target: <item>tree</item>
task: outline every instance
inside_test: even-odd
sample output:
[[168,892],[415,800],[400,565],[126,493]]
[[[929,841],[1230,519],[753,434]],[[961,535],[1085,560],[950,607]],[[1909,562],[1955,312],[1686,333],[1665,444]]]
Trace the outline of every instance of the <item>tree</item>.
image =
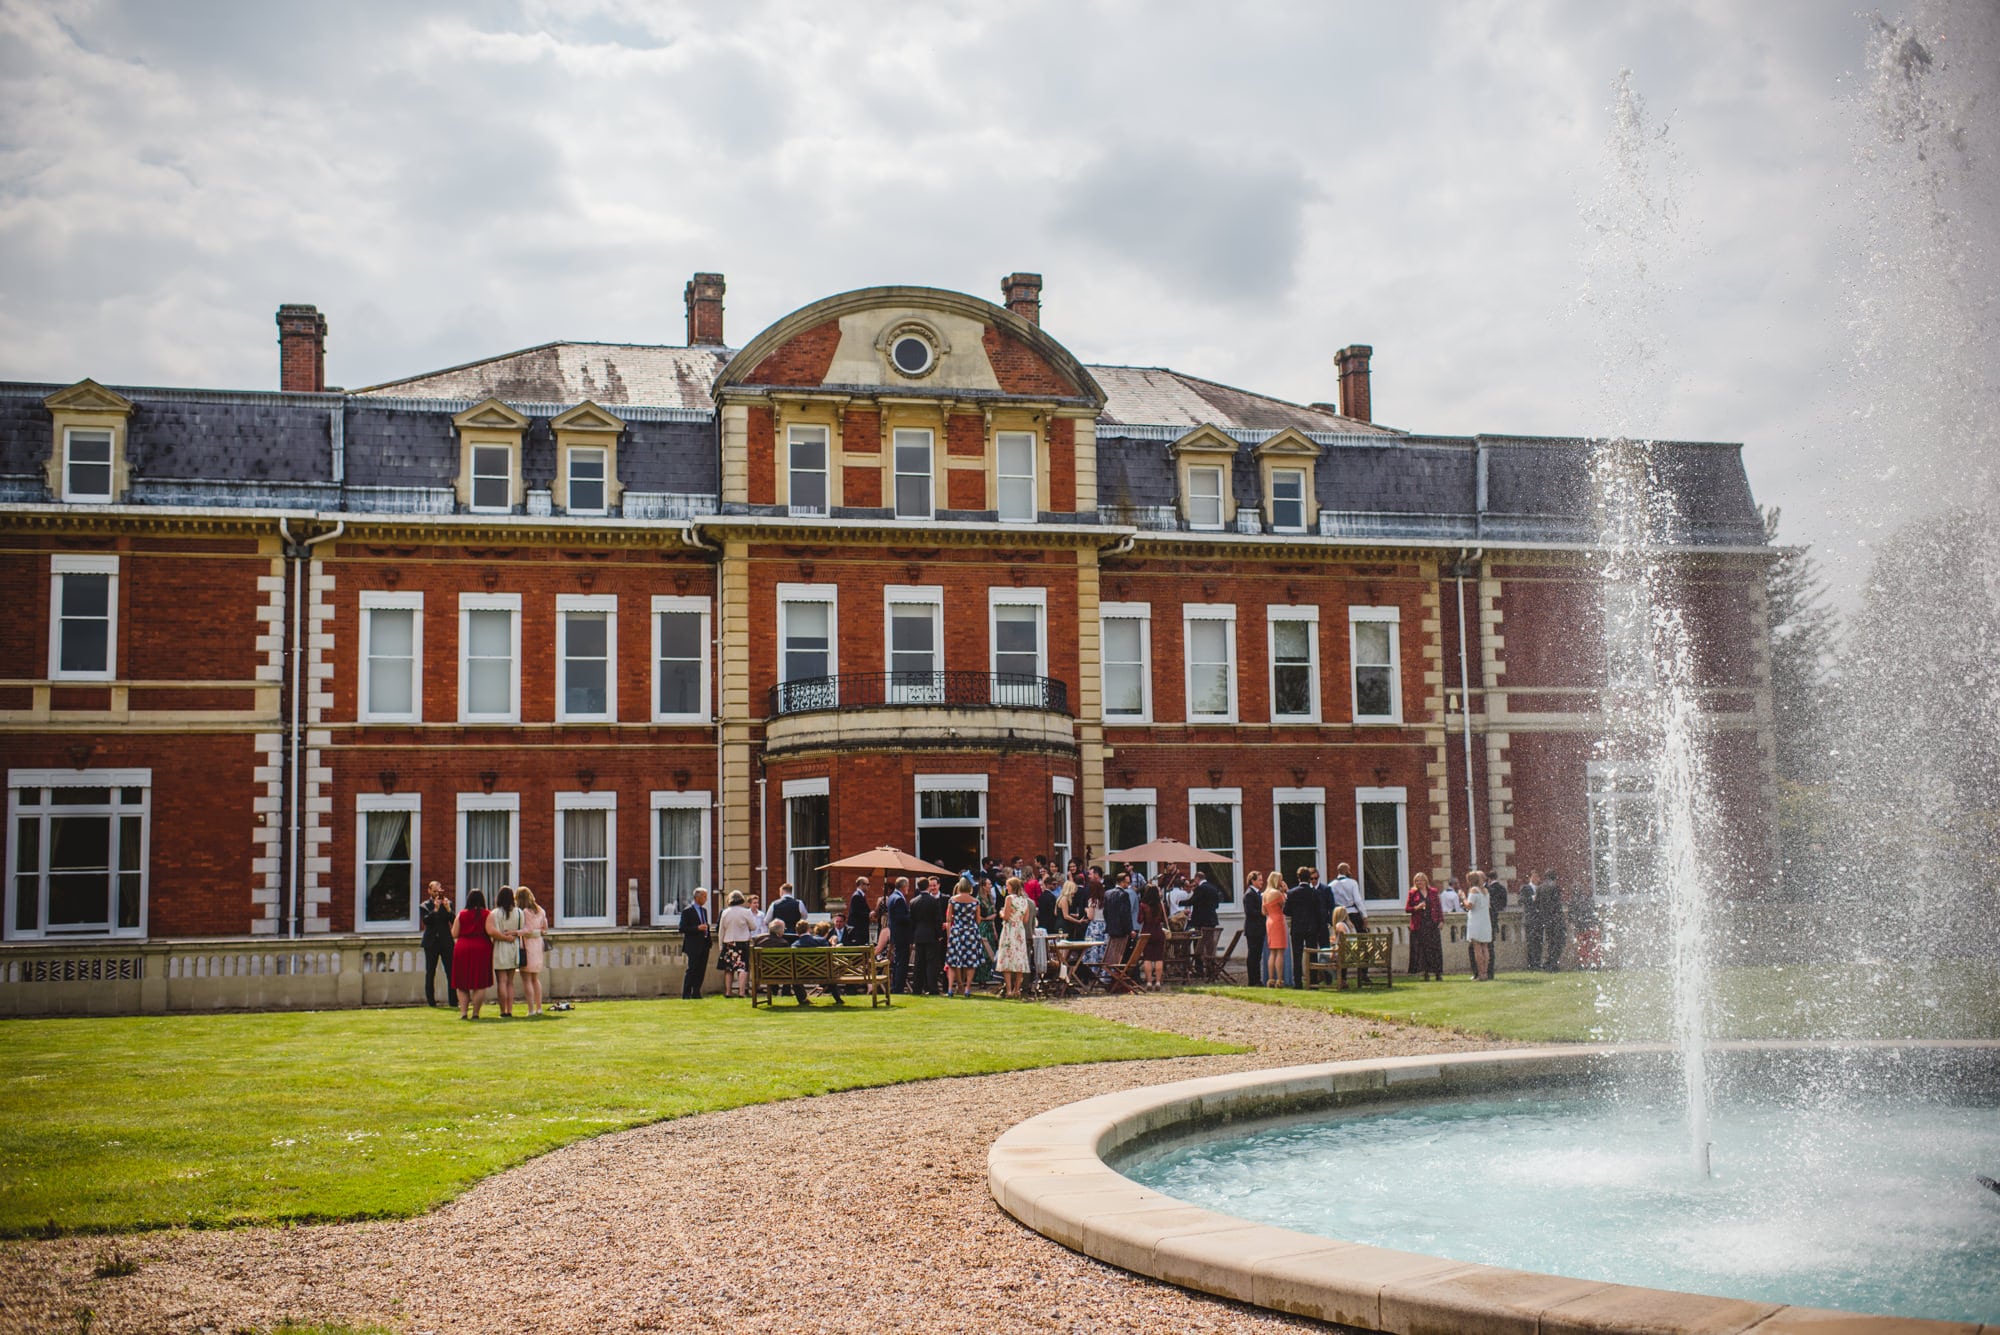
[[1838,613],[1827,603],[1825,581],[1808,547],[1779,546],[1780,509],[1766,506],[1761,511],[1766,537],[1777,553],[1766,572],[1776,778],[1779,868],[1782,888],[1801,894],[1826,877],[1825,855],[1834,832],[1835,810],[1829,786],[1834,715],[1832,681],[1839,644]]

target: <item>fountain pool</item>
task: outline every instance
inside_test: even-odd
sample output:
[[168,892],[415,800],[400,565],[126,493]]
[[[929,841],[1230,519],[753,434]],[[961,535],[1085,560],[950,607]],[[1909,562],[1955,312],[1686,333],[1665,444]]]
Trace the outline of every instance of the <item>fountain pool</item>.
[[1714,1178],[1704,1181],[1688,1162],[1682,1119],[1672,1105],[1623,1099],[1520,1094],[1334,1115],[1157,1149],[1116,1163],[1126,1176],[1190,1204],[1303,1232],[1518,1269],[1787,1304],[1964,1321],[2000,1322],[2000,1200],[1976,1181],[1972,1169],[2000,1174],[2000,1110],[1963,1102],[1916,1103],[1893,1095],[1866,1094],[1806,1110],[1773,1097],[1725,1103],[1713,1116]]

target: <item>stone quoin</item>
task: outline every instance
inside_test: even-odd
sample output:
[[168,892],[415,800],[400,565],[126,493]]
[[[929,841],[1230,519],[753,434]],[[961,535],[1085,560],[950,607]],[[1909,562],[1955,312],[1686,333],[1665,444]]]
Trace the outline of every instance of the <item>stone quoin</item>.
[[[1247,871],[1353,863],[1373,899],[1398,896],[1412,874],[1553,867],[1610,895],[1619,864],[1644,855],[1643,791],[1595,752],[1616,670],[1604,648],[1585,441],[1424,435],[1375,421],[1368,345],[1347,345],[1327,371],[1341,406],[1295,404],[1168,369],[1084,364],[1044,328],[1041,275],[1008,274],[995,301],[917,286],[852,291],[808,304],[734,349],[724,340],[723,275],[699,272],[687,283],[685,346],[552,343],[356,391],[326,388],[327,318],[311,305],[281,307],[279,392],[0,383],[0,591],[16,629],[0,643],[0,749],[8,784],[5,939],[38,944],[411,932],[420,884],[534,886],[562,932],[666,927],[694,886],[767,892],[794,880],[815,909],[848,889],[814,870],[831,858],[890,843],[959,868],[983,854],[1090,858],[1157,834],[1214,849],[1233,895]],[[1738,892],[1753,895],[1769,862],[1773,814],[1765,543],[1737,444],[1678,443],[1657,450],[1683,522],[1674,562],[1698,644]]]

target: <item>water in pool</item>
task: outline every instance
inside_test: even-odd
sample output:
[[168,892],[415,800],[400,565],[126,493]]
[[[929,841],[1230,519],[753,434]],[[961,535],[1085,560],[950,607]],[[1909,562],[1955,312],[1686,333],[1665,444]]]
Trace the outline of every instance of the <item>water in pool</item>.
[[2000,1178],[2000,1109],[1860,1099],[1808,1110],[1751,1100],[1718,1110],[1712,1130],[1714,1178],[1702,1182],[1691,1165],[1680,1111],[1590,1098],[1534,1098],[1440,1103],[1268,1127],[1250,1134],[1169,1146],[1122,1162],[1119,1170],[1155,1190],[1218,1212],[1339,1239],[1532,1271],[1788,1304],[1967,1321],[2000,1322],[2000,1198],[1975,1177]]

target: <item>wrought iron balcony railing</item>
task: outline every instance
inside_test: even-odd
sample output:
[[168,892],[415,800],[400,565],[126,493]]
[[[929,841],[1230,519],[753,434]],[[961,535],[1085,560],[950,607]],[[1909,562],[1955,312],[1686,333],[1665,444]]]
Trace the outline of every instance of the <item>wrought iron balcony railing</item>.
[[782,682],[771,689],[770,714],[776,716],[818,711],[919,706],[1016,708],[1068,715],[1067,686],[1061,681],[1029,674],[963,671],[850,673]]

